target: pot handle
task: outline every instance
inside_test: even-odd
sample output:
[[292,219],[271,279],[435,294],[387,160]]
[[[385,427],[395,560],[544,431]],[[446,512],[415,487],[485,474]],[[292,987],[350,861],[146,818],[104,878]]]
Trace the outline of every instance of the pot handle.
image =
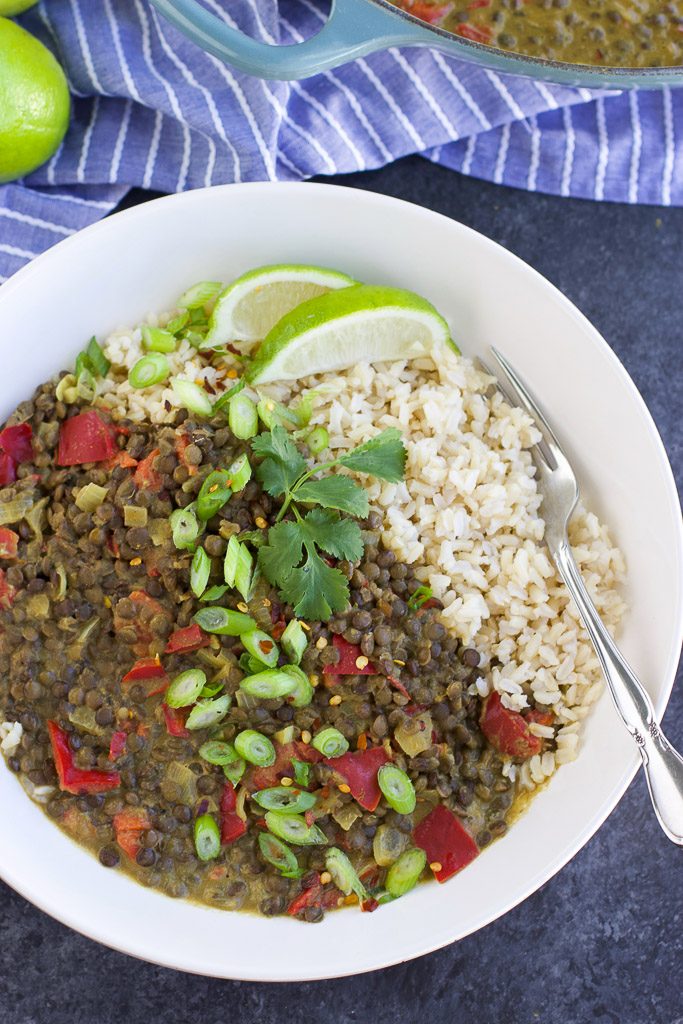
[[333,0],[329,18],[318,34],[304,42],[292,45],[273,46],[253,39],[226,24],[194,0],[151,0],[155,7],[185,35],[207,51],[242,71],[262,78],[283,80],[302,79],[378,50],[397,45],[428,45],[433,42],[433,36],[409,19],[367,0]]

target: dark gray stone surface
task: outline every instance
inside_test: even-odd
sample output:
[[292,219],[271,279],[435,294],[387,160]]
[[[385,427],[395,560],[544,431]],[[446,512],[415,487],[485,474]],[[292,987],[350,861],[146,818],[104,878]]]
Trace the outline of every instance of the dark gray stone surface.
[[[609,820],[569,866],[521,906],[474,936],[418,961],[353,979],[289,986],[216,981],[184,975],[142,963],[101,947],[57,924],[0,884],[0,1024],[300,1024],[310,1021],[332,1024],[629,1024],[683,1024],[683,852],[669,844],[653,821],[643,779],[639,776]],[[414,157],[379,172],[339,179],[344,183],[406,198],[457,218],[510,248],[560,287],[602,331],[636,381],[657,423],[674,466],[679,488],[683,485],[683,455],[679,425],[683,412],[682,380],[683,211],[593,204],[522,193],[462,178]],[[683,687],[680,677],[664,722],[672,739],[683,747]]]

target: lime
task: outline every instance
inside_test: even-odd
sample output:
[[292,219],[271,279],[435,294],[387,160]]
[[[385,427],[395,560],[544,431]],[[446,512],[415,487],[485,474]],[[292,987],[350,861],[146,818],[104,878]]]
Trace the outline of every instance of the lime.
[[60,144],[68,125],[70,101],[66,78],[59,64],[46,47],[14,22],[0,17],[0,182],[16,179],[30,172],[50,158]]
[[0,0],[0,16],[13,16],[23,12],[36,4],[39,0]]
[[210,348],[234,341],[260,341],[282,317],[304,301],[336,289],[343,288],[356,283],[350,276],[337,271],[317,266],[280,264],[261,267],[247,272],[229,285],[219,297],[209,323],[209,329],[202,348]]
[[303,303],[282,318],[271,330],[256,352],[247,374],[251,383],[262,384],[277,380],[292,380],[327,371],[343,369],[364,361],[373,362],[415,358],[430,353],[440,345],[448,344],[455,348],[446,322],[429,302],[413,292],[394,288],[359,284],[320,296]]

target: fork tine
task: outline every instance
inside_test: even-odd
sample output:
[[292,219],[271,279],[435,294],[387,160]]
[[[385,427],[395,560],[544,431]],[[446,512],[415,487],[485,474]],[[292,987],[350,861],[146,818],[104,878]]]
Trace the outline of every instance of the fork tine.
[[566,455],[561,444],[535,399],[528,388],[508,361],[493,345],[491,349],[494,357],[505,373],[512,386],[518,402],[531,416],[535,421],[551,454],[557,463],[558,456],[566,461]]

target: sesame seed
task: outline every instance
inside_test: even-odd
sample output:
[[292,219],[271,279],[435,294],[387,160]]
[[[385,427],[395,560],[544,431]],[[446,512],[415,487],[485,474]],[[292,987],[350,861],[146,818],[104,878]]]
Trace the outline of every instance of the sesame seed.
[[327,871],[323,871],[320,876],[320,881],[323,885],[328,884],[332,879],[332,875]]
[[404,667],[406,663],[403,661],[399,659],[394,659],[394,664],[395,664],[399,666]]
[[430,869],[435,873],[441,872],[442,868],[442,864],[436,861],[429,864]]
[[281,779],[281,785],[285,787],[288,787],[293,785],[293,779],[290,777],[286,776]]
[[243,613],[247,613],[249,609],[248,610],[248,605],[244,602],[239,602],[237,606],[238,610]]
[[257,516],[254,521],[256,526],[260,529],[265,529],[267,525],[267,522],[265,518],[261,516]]
[[355,663],[357,668],[362,670],[369,664],[369,660],[366,656],[362,655],[357,658]]
[[112,607],[112,603],[111,599],[107,596],[106,597],[105,595],[104,600],[105,607],[110,608]]
[[310,732],[307,730],[303,730],[301,734],[301,741],[306,744],[310,743],[312,737]]
[[328,640],[324,636],[320,636],[317,641],[315,645],[318,650],[322,650],[328,646]]
[[349,785],[345,783],[341,783],[338,787],[339,790],[344,793],[349,793],[351,792],[350,787]]
[[320,682],[319,676],[315,674],[311,674],[309,677],[309,681],[314,688],[318,686]]
[[140,557],[134,557],[136,558],[131,559],[129,564],[132,566],[137,566],[141,564],[142,562],[142,558]]
[[308,624],[300,620],[300,624],[305,631],[310,632],[311,628]]
[[342,697],[339,695],[333,695],[329,700],[329,706],[336,706],[340,705],[342,701]]

